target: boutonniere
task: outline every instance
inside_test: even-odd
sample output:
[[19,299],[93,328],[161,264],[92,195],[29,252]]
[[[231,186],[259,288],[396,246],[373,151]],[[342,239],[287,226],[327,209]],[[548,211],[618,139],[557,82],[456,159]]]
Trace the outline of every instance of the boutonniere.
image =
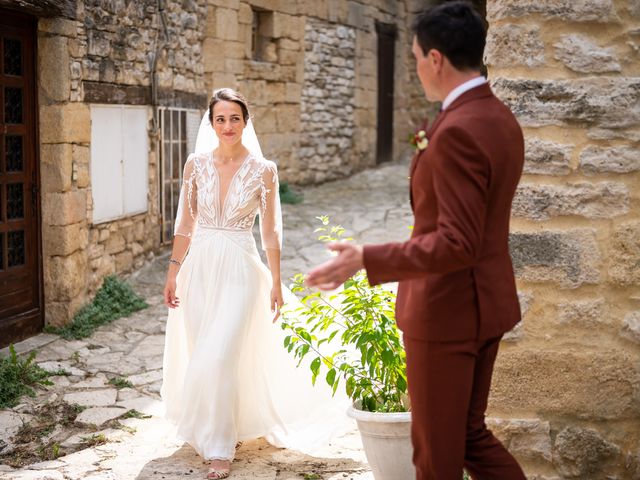
[[409,140],[410,143],[416,150],[421,151],[425,150],[427,148],[429,141],[427,137],[426,138],[426,133],[424,129],[422,129],[413,134],[411,134]]

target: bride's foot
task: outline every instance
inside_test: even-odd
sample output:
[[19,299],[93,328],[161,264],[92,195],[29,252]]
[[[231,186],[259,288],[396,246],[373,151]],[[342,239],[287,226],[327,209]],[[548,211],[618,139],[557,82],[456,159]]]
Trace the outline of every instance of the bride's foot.
[[230,474],[230,470],[231,462],[228,460],[216,460],[218,459],[210,461],[208,473],[206,477],[208,479],[223,479],[228,478]]

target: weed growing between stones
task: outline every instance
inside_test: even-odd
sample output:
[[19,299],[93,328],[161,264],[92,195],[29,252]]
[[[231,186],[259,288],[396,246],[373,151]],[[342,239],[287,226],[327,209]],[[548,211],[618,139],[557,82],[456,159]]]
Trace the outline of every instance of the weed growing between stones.
[[24,395],[35,396],[34,386],[52,385],[52,382],[48,380],[49,376],[61,373],[59,372],[51,373],[41,368],[34,362],[36,354],[34,350],[26,359],[18,356],[13,345],[9,345],[10,354],[6,357],[0,358],[0,408],[10,408],[17,405],[19,398]]
[[122,377],[115,377],[111,379],[110,379],[108,383],[114,386],[119,389],[126,388],[133,388],[133,384],[127,379]]
[[130,409],[132,410],[128,410],[125,414],[120,417],[122,419],[135,418],[140,419],[144,419],[151,418],[151,415],[147,415],[140,412],[134,409]]
[[66,339],[80,339],[88,337],[100,326],[117,319],[148,307],[143,298],[137,295],[129,285],[115,276],[109,276],[104,279],[103,284],[96,294],[94,300],[79,311],[70,324],[60,328],[46,326],[45,331],[49,333],[55,333]]
[[100,433],[82,437],[82,448],[88,448],[104,444],[108,442],[107,438],[104,434]]
[[[72,405],[65,402],[47,403],[36,409],[33,419],[21,427],[11,440],[15,446],[7,453],[0,456],[0,463],[17,468],[41,461],[52,460],[72,452],[62,448],[56,436],[56,432],[62,428],[71,429],[69,436],[78,430],[74,423],[76,416],[85,409],[79,405]],[[81,446],[75,450],[85,447]]]

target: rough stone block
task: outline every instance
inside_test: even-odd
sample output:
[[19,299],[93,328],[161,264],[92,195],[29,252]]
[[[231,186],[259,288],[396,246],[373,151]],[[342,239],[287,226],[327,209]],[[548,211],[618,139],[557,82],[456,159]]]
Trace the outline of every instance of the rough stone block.
[[620,334],[623,337],[640,344],[640,311],[636,311],[630,312],[624,317],[623,325]]
[[107,254],[114,254],[122,252],[126,247],[126,242],[124,236],[119,232],[113,232],[106,241],[105,245]]
[[217,8],[215,12],[215,26],[216,26],[214,35],[218,38],[226,40],[238,40],[239,38],[238,11],[227,8]]
[[75,102],[61,105],[46,105],[40,106],[40,137],[42,143],[90,143],[91,139],[91,122],[89,105]]
[[45,288],[49,290],[50,298],[55,301],[65,301],[75,299],[86,287],[87,257],[86,252],[79,251],[65,257],[57,256],[44,259],[44,278]]
[[72,392],[64,395],[63,400],[70,404],[76,404],[89,407],[101,407],[114,405],[116,403],[117,395],[117,390],[114,388],[107,388],[109,389]]
[[41,187],[43,193],[61,192],[65,192],[71,189],[72,183],[72,145],[68,144],[40,144],[41,171]]
[[531,174],[560,175],[567,175],[570,171],[570,158],[574,145],[566,145],[534,138],[528,138],[525,142],[525,156],[524,173]]
[[552,445],[549,422],[537,418],[533,419],[506,419],[489,417],[487,420],[487,426],[500,440],[509,452],[521,460],[541,461],[547,463],[551,462],[552,458]]
[[365,7],[363,4],[352,1],[349,1],[348,4],[347,25],[363,30],[369,30],[369,25],[370,19],[367,17]]
[[331,22],[335,22],[341,24],[346,24],[348,20],[348,4],[343,0],[327,0],[328,14],[328,20]]
[[564,429],[556,436],[554,448],[553,463],[560,474],[565,478],[605,478],[607,471],[607,462],[612,460],[620,454],[620,448],[602,437],[596,430],[572,426]]
[[116,273],[127,272],[132,270],[133,266],[133,255],[131,251],[125,251],[115,255],[115,263]]
[[490,28],[485,51],[485,61],[488,66],[493,67],[511,67],[515,65],[524,65],[528,67],[533,67],[541,65],[545,63],[544,48],[544,44],[540,37],[540,27],[536,25],[520,25],[509,24],[494,26]]
[[607,22],[615,18],[615,12],[612,0],[494,0],[487,3],[487,17],[489,22],[506,18],[520,18],[535,14],[539,14],[549,18],[558,18],[566,21],[589,22]]
[[47,193],[43,195],[42,207],[43,213],[43,222],[47,225],[68,225],[87,220],[87,204],[86,191],[70,191],[62,193]]
[[532,411],[543,417],[550,415],[566,415],[569,411],[573,417],[586,420],[608,420],[637,415],[637,392],[640,387],[640,372],[637,357],[619,349],[611,350],[594,347],[587,349],[580,347],[561,346],[555,349],[547,349],[538,347],[526,349],[520,344],[518,348],[504,349],[497,358],[493,379],[489,410],[506,411]]
[[74,316],[86,302],[86,299],[84,295],[80,295],[72,300],[64,301],[45,301],[45,324],[56,327],[61,327],[71,322]]
[[640,78],[616,77],[590,77],[571,81],[559,80],[518,80],[499,78],[492,84],[496,95],[511,107],[523,126],[536,127],[551,125],[585,125],[610,129],[631,127],[640,123]]
[[38,60],[39,64],[38,73],[38,83],[40,88],[41,98],[41,103],[45,104],[68,101],[70,97],[70,60],[68,44],[68,38],[61,36],[41,36],[38,40]]
[[279,105],[276,112],[278,131],[293,133],[299,131],[300,127],[300,108],[296,105]]
[[55,17],[53,18],[40,18],[38,22],[38,31],[41,32],[51,33],[68,37],[75,37],[77,34],[78,22],[60,17]]
[[67,256],[78,250],[86,248],[88,241],[88,230],[84,221],[79,223],[63,226],[57,226],[49,225],[43,226],[43,238],[44,254],[48,256]]
[[85,188],[89,187],[91,179],[90,178],[90,148],[85,146],[74,144],[72,149],[73,167],[73,174],[78,188]]
[[591,229],[577,229],[568,231],[557,231],[549,230],[533,233],[515,232],[510,235],[510,250],[516,275],[521,281],[542,282],[552,281],[565,288],[575,288],[584,284],[596,284],[600,282],[599,264],[601,260],[596,237],[596,231]]
[[558,43],[554,44],[555,52],[555,58],[563,63],[571,70],[583,73],[592,73],[621,72],[621,67],[619,61],[613,49],[600,47],[584,35],[570,34],[572,35],[563,35]]
[[580,155],[580,168],[585,174],[610,173],[627,173],[640,171],[640,149],[629,147],[615,147],[605,148],[594,146],[589,146],[582,151]]
[[250,5],[243,3],[239,5],[238,16],[238,23],[244,24],[251,25],[253,21],[253,11]]
[[632,221],[616,226],[609,250],[608,263],[608,268],[609,278],[615,283],[620,285],[627,286],[640,284],[640,221]]
[[96,407],[92,408],[89,408],[80,413],[75,420],[76,423],[99,427],[110,420],[117,418],[126,413],[127,410],[123,408],[111,407]]
[[550,185],[520,184],[513,202],[512,212],[514,216],[529,218],[535,220],[546,220],[552,217],[577,215],[589,218],[610,218],[626,214],[629,210],[629,191],[624,183],[604,182],[593,184],[584,182],[564,185]]
[[605,314],[606,304],[604,297],[593,300],[582,300],[566,303],[562,303],[558,304],[558,321],[562,324],[568,324],[577,325],[583,328],[588,328],[597,327],[609,322],[609,317]]

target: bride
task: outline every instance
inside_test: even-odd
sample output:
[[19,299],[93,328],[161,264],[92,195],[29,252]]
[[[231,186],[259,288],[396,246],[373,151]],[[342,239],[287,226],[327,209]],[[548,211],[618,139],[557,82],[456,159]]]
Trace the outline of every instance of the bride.
[[[263,157],[249,117],[247,102],[237,91],[226,88],[215,91],[198,133],[195,153],[190,155],[185,165],[175,229],[173,247],[163,294],[169,310],[166,334],[161,395],[165,404],[167,418],[178,425],[178,434],[210,463],[207,479],[228,478],[238,441],[264,436],[273,445],[309,451],[327,441],[344,404],[331,399],[330,389],[312,388],[306,369],[297,368],[283,347],[278,327],[271,324],[278,319],[283,300],[280,272],[282,229],[276,165]],[[259,215],[262,248],[266,251],[269,269],[261,262],[252,233],[255,216]]]

